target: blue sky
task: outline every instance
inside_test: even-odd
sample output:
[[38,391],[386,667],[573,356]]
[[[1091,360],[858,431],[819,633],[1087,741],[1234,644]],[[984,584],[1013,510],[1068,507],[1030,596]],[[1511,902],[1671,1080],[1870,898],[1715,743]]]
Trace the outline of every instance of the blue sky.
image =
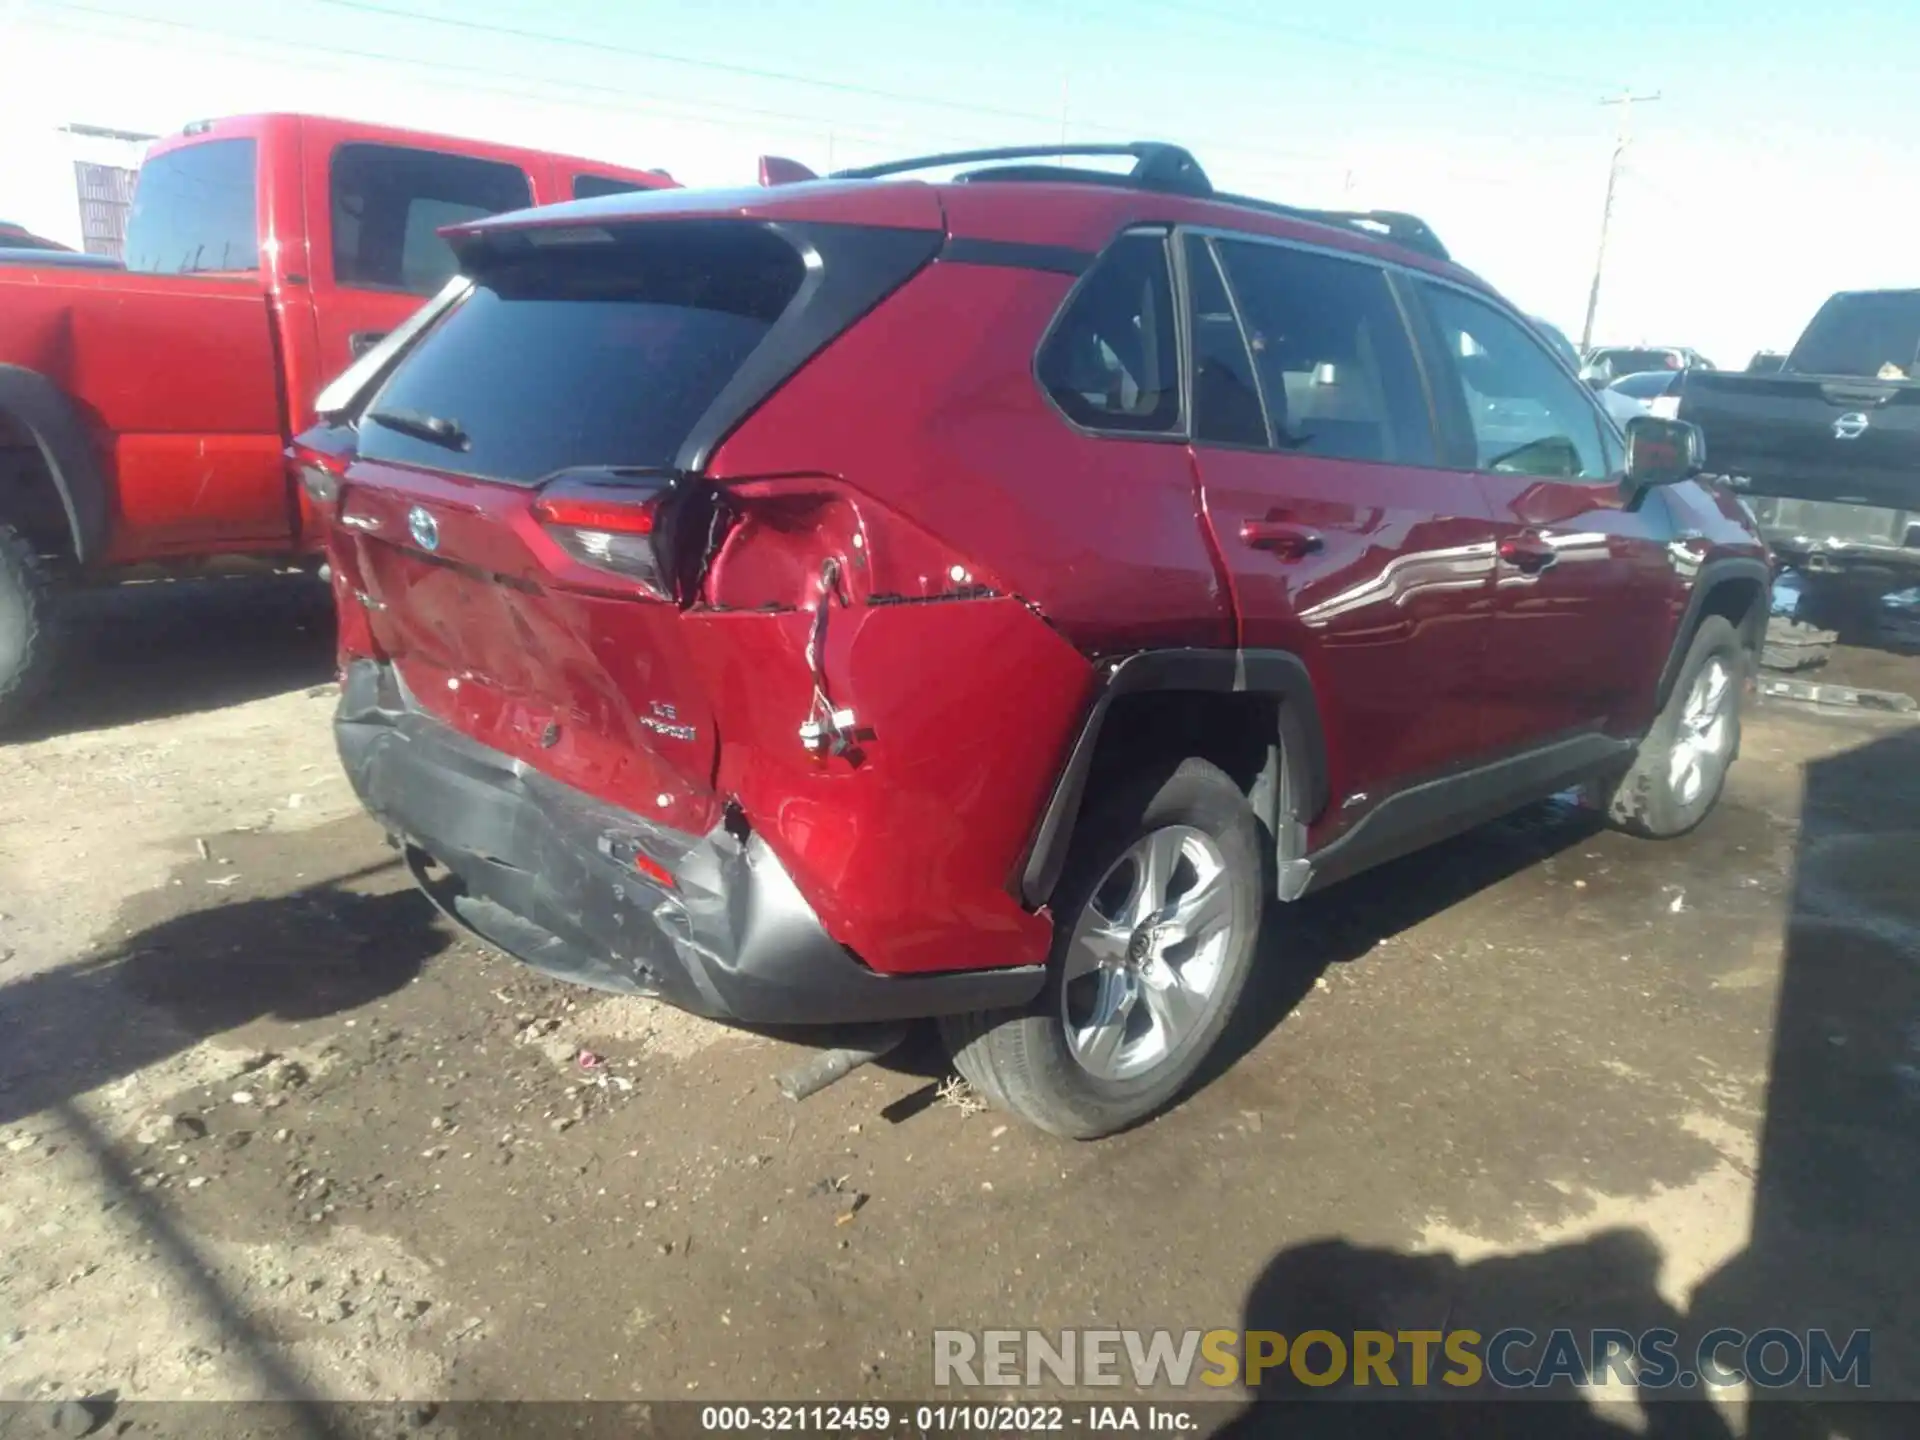
[[1825,293],[1844,286],[1918,283],[1910,180],[1920,156],[1909,58],[1920,51],[1920,7],[1889,4],[1768,5],[1750,0],[1671,0],[1658,7],[1542,0],[1381,0],[1351,9],[1236,0],[984,0],[942,8],[909,0],[766,0],[713,6],[666,0],[598,9],[562,0],[283,0],[268,6],[220,0],[0,0],[0,45],[23,60],[0,106],[0,149],[66,120],[167,132],[198,116],[257,109],[315,109],[663,166],[688,183],[740,182],[764,149],[826,167],[966,144],[1165,137],[1188,144],[1223,185],[1305,203],[1405,208],[1424,214],[1461,257],[1524,305],[1578,334],[1617,112],[1597,102],[1624,85],[1665,97],[1634,112],[1636,139],[1620,191],[1597,340],[1692,343],[1730,365],[1761,345],[1784,346]]

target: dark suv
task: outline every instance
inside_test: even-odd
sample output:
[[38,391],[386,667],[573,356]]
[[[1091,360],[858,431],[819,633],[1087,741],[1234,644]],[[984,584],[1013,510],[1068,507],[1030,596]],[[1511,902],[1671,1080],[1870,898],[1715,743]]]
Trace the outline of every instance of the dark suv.
[[[1216,193],[1184,150],[1105,146],[1133,166],[1113,175],[1046,151],[979,152],[737,192],[628,194],[457,226],[463,277],[321,397],[326,423],[295,447],[311,494],[331,511],[344,671],[337,740],[354,784],[438,905],[490,942],[541,970],[751,1025],[938,1017],[962,1073],[993,1101],[1058,1134],[1094,1137],[1135,1121],[1173,1098],[1220,1035],[1251,968],[1263,910],[1570,786],[1643,835],[1683,833],[1713,806],[1739,742],[1739,705],[1768,608],[1765,554],[1737,507],[1700,486],[1693,428],[1649,416],[1617,432],[1569,366],[1413,217],[1308,212]],[[879,178],[938,165],[959,175],[939,184]]]

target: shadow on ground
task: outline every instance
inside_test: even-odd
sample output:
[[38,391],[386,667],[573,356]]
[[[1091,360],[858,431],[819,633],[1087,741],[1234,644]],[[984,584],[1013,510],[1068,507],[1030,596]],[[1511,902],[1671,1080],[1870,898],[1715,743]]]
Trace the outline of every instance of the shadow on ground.
[[404,987],[448,941],[425,900],[408,885],[394,860],[282,895],[233,901],[158,920],[98,955],[0,987],[0,1124],[10,1123],[141,1071],[208,1039],[260,1019],[303,1022],[354,1009]]
[[[1693,1371],[1702,1337],[1723,1326],[1750,1336],[1773,1327],[1803,1336],[1823,1328],[1841,1353],[1856,1331],[1871,1331],[1865,1390],[1843,1380],[1818,1391],[1791,1383],[1752,1402],[1742,1432],[1756,1440],[1910,1435],[1920,1386],[1920,1286],[1920,1145],[1920,824],[1920,733],[1908,730],[1808,764],[1748,1248],[1706,1280],[1678,1311],[1657,1292],[1661,1253],[1642,1231],[1612,1231],[1575,1243],[1463,1265],[1449,1257],[1365,1249],[1337,1240],[1283,1250],[1266,1265],[1246,1299],[1244,1327],[1284,1333],[1477,1329],[1484,1338],[1512,1325],[1544,1337],[1557,1326],[1575,1331],[1586,1354],[1591,1329],[1674,1330],[1680,1375]],[[1307,1387],[1284,1367],[1263,1378],[1256,1401],[1226,1434],[1719,1437],[1733,1434],[1698,1382],[1639,1391],[1636,1404],[1591,1407],[1562,1386],[1563,1403],[1488,1400],[1484,1383],[1466,1401],[1410,1403],[1376,1385]],[[1541,1349],[1513,1349],[1517,1367],[1538,1361]],[[1728,1363],[1743,1354],[1737,1343],[1714,1357]],[[1353,1404],[1371,1403],[1361,1425]]]
[[[1380,867],[1291,905],[1269,900],[1252,975],[1228,1029],[1186,1093],[1189,1097],[1218,1080],[1283,1024],[1328,969],[1365,957],[1383,940],[1416,927],[1479,892],[1592,838],[1602,827],[1595,813],[1558,798],[1527,808],[1430,849]],[[915,1026],[904,1043],[880,1062],[884,1068],[923,1079],[926,1085],[887,1110],[884,1118],[897,1124],[928,1108],[953,1067],[934,1026]],[[823,1043],[819,1031],[780,1032],[780,1037],[805,1043]],[[826,1043],[857,1043],[857,1038]]]
[[23,723],[17,738],[30,740],[213,709],[325,683],[334,677],[334,620],[328,587],[310,576],[291,575],[139,584],[74,595],[69,603],[61,667],[52,692]]
[[1196,1086],[1213,1082],[1258,1046],[1288,1018],[1327,970],[1363,958],[1384,940],[1414,928],[1476,894],[1592,838],[1602,828],[1597,814],[1559,798],[1529,807],[1449,841],[1369,871],[1291,905],[1269,902],[1255,965],[1243,999],[1223,1039],[1202,1068]]

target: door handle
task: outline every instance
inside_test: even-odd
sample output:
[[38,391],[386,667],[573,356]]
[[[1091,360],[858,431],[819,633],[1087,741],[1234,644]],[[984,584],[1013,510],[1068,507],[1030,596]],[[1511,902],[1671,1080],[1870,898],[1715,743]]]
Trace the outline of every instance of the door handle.
[[1240,527],[1240,539],[1249,547],[1267,551],[1286,559],[1298,559],[1323,550],[1324,542],[1320,534],[1297,524],[1276,520],[1246,519]]
[[388,332],[361,331],[349,334],[348,343],[351,356],[356,360],[364,355],[387,337]]
[[1531,535],[1504,537],[1497,546],[1499,557],[1523,573],[1536,574],[1550,568],[1557,563],[1558,553],[1540,537]]

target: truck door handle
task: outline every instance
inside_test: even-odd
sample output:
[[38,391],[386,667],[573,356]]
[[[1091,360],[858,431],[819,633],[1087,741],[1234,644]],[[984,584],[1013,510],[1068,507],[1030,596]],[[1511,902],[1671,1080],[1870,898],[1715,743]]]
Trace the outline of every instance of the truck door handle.
[[1249,547],[1267,551],[1286,559],[1298,559],[1323,550],[1324,542],[1319,533],[1296,524],[1276,520],[1246,519],[1240,527],[1240,539]]
[[1499,557],[1523,573],[1536,574],[1552,567],[1558,560],[1557,552],[1538,536],[1520,535],[1503,538],[1497,545]]
[[362,331],[350,334],[348,338],[350,353],[353,358],[358,359],[387,337],[388,332]]

